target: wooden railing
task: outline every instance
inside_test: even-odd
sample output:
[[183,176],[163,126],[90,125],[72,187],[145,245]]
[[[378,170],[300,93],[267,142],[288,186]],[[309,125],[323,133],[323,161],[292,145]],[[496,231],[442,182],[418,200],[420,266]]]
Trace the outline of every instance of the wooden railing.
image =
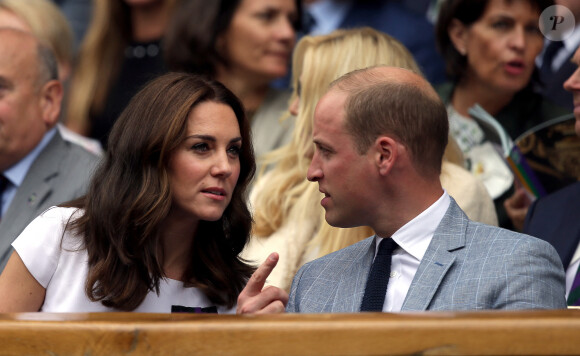
[[560,310],[556,311],[521,311],[441,312],[386,314],[378,313],[356,314],[293,314],[248,316],[222,315],[111,313],[72,314],[29,313],[15,314],[0,314],[0,354],[5,355],[384,355],[388,354],[405,355],[567,355],[580,354],[580,310]]

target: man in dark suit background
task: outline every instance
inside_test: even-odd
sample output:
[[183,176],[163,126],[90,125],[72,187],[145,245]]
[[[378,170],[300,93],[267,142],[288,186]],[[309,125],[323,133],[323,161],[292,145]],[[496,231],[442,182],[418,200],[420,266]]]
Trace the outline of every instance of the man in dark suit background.
[[[552,41],[546,40],[544,49],[538,57],[536,61],[540,70],[540,78],[543,85],[539,90],[542,94],[556,104],[564,108],[572,109],[572,97],[571,93],[565,90],[562,85],[572,74],[576,70],[576,65],[571,62],[572,57],[577,48],[580,44],[580,1],[576,0],[556,0],[555,3],[565,7],[572,12],[575,19],[576,25],[572,33],[562,41]],[[575,20],[573,19],[566,19],[569,21]]]
[[[535,201],[529,208],[524,225],[524,232],[543,239],[551,243],[556,249],[566,270],[566,293],[569,297],[574,281],[579,272],[580,260],[580,181]],[[576,119],[575,130],[580,137],[580,48],[578,48],[572,59],[575,70],[564,84],[564,88],[573,94],[574,115]],[[568,305],[579,305],[580,298],[568,298]]]
[[426,14],[428,3],[424,0],[397,1],[393,0],[304,0],[304,7],[306,14],[305,18],[312,18],[313,27],[306,30],[308,34],[313,35],[326,34],[338,28],[350,28],[367,26],[388,34],[394,37],[407,47],[419,65],[426,78],[433,84],[443,83],[446,79],[444,62],[435,45],[435,37],[433,24],[428,21]]
[[56,60],[52,50],[27,33],[14,29],[0,28],[0,209],[0,273],[12,252],[11,243],[36,216],[49,207],[77,197],[84,193],[93,169],[99,159],[96,155],[73,143],[64,140],[55,126],[58,121],[64,89],[58,79],[58,72]]

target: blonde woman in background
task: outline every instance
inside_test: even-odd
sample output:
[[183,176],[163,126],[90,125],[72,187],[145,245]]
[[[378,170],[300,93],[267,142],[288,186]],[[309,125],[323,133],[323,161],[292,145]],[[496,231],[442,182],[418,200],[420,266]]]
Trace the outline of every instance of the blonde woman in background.
[[[271,169],[257,179],[250,198],[255,220],[252,239],[242,254],[244,258],[258,262],[264,261],[273,250],[280,254],[279,263],[270,276],[269,283],[289,291],[292,279],[300,266],[309,261],[352,244],[372,235],[373,231],[367,227],[344,229],[331,227],[325,222],[324,211],[319,203],[322,197],[317,185],[306,181],[306,174],[314,149],[312,141],[312,118],[316,104],[332,81],[353,70],[381,64],[406,68],[421,73],[408,50],[399,42],[390,36],[369,28],[338,30],[326,36],[305,36],[297,45],[293,59],[293,78],[294,90],[289,111],[297,117],[291,142],[266,156],[264,163],[270,165]],[[483,185],[468,172],[456,164],[446,161],[442,167],[441,180],[444,187],[471,219],[497,226],[497,219],[492,201]],[[461,153],[453,143],[447,149],[446,158],[462,163]]]
[[[63,109],[66,105],[68,94],[69,81],[72,71],[74,56],[74,37],[70,25],[61,10],[51,0],[0,0],[0,27],[8,27],[24,31],[32,34],[52,49],[56,57],[58,70],[58,77],[65,89]],[[68,129],[59,122],[56,126],[64,139],[78,144],[92,152],[98,154],[102,154],[102,148],[99,141],[86,138]]]

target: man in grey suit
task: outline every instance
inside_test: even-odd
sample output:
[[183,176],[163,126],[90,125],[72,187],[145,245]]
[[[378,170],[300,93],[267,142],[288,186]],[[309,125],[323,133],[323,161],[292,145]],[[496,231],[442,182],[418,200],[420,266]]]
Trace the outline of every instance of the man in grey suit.
[[62,85],[58,80],[58,72],[55,58],[51,50],[29,34],[18,30],[1,28],[0,33],[0,173],[0,198],[0,271],[2,271],[12,251],[11,244],[30,221],[49,207],[80,196],[85,190],[98,157],[75,144],[64,140],[55,126],[58,121],[63,93]]
[[[288,312],[316,313],[323,312],[459,310],[565,308],[565,287],[563,267],[553,246],[533,237],[470,221],[453,199],[442,189],[439,178],[443,153],[447,144],[448,122],[446,110],[433,88],[420,76],[407,70],[393,67],[375,67],[350,73],[336,80],[315,108],[313,139],[316,148],[308,173],[308,180],[318,183],[327,222],[336,227],[370,226],[377,234],[358,243],[304,265],[294,278],[287,307]],[[383,252],[383,245],[392,245],[395,252]]]

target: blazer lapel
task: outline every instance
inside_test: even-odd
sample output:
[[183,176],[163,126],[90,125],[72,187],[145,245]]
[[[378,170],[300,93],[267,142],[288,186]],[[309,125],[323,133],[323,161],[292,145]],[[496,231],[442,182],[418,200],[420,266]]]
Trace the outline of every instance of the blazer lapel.
[[18,189],[15,196],[4,217],[7,223],[0,223],[0,234],[4,243],[0,243],[0,245],[4,245],[9,246],[17,235],[13,236],[15,232],[21,230],[33,219],[42,212],[38,209],[52,191],[54,183],[58,177],[59,173],[61,160],[67,157],[63,158],[63,147],[66,143],[62,139],[58,131],[32,164],[24,180]]
[[336,290],[335,299],[332,305],[332,312],[356,312],[360,311],[360,306],[364,294],[366,283],[375,254],[375,235],[366,239],[359,249],[349,256],[345,256],[344,261],[344,268]]
[[421,262],[410,287],[402,307],[401,311],[423,311],[427,309],[447,273],[455,261],[455,257],[452,251],[465,247],[465,235],[468,219],[451,197],[451,202],[447,211],[435,232],[432,240]]

